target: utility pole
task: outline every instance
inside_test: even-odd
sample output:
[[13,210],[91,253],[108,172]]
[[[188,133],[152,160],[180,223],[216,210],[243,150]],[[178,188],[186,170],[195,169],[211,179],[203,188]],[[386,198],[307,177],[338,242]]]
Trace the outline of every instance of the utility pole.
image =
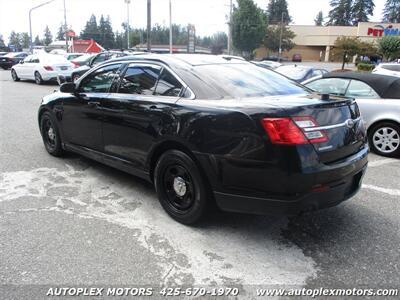
[[32,11],[45,5],[50,4],[50,3],[56,1],[54,0],[50,0],[46,2],[34,7],[29,10],[29,19],[30,37],[30,51],[32,54],[33,50],[33,44],[32,27]]
[[278,62],[281,60],[282,49],[282,45],[283,31],[283,21],[285,14],[285,12],[282,12],[281,21],[281,25],[280,36],[279,45]]
[[171,55],[173,52],[173,48],[172,31],[172,7],[171,0],[169,0],[169,31],[169,50]]
[[151,52],[151,0],[147,0],[147,51],[150,52]]
[[66,52],[68,53],[69,46],[68,43],[68,38],[67,34],[68,30],[67,24],[66,7],[66,0],[63,1],[64,9],[64,29],[65,33],[66,47]]
[[228,55],[231,55],[232,51],[232,19],[233,5],[232,0],[230,0],[230,7],[229,22],[229,26],[228,31],[229,29],[228,36]]
[[125,0],[125,2],[127,5],[127,49],[131,48],[130,47],[130,21],[129,8],[130,0]]

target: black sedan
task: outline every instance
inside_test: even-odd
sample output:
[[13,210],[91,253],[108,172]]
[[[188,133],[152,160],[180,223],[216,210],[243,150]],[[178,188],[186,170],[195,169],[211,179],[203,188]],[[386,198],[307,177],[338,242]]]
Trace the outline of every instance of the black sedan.
[[12,52],[5,54],[6,55],[0,57],[0,67],[6,70],[17,64],[21,61],[28,56],[28,53],[22,52]]
[[351,197],[359,190],[366,167],[368,150],[365,131],[357,105],[352,99],[323,97],[272,71],[260,68],[250,63],[230,57],[199,55],[157,55],[150,54],[109,61],[94,68],[74,83],[64,83],[57,92],[43,98],[39,111],[38,120],[45,147],[51,155],[60,156],[66,151],[72,151],[153,182],[162,205],[169,215],[179,222],[191,224],[199,220],[214,203],[222,210],[262,214],[294,214],[336,205]]

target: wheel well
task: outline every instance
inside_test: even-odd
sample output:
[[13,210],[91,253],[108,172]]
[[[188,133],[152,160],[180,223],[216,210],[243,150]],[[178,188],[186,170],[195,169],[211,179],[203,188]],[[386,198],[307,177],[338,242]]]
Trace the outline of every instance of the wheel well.
[[201,168],[198,162],[193,154],[187,147],[180,143],[173,141],[168,141],[159,145],[153,152],[150,161],[149,167],[151,180],[154,180],[154,171],[158,160],[161,156],[161,155],[167,151],[172,150],[177,150],[181,151],[190,156],[193,160],[198,166],[199,167],[202,174],[204,177],[204,173]]
[[384,123],[392,123],[398,126],[400,126],[400,123],[396,121],[389,119],[383,119],[385,120],[381,120],[377,121],[370,125],[368,129],[367,130],[367,134],[369,135],[373,129],[377,127],[379,124]]

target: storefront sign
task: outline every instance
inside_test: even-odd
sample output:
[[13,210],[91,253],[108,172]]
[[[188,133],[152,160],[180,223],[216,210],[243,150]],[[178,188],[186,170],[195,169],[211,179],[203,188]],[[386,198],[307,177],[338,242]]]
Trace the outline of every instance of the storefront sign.
[[381,25],[376,25],[376,26],[368,28],[368,36],[378,37],[389,36],[400,36],[400,28],[394,28],[393,25],[388,25],[390,26],[385,27]]

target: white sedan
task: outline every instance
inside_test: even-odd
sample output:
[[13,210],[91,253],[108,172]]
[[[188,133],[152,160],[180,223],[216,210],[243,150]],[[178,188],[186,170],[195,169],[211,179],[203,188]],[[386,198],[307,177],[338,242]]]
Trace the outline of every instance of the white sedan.
[[381,63],[383,64],[379,64],[372,72],[372,73],[376,74],[393,76],[400,77],[400,64],[398,63]]
[[11,74],[14,81],[18,81],[21,79],[34,80],[38,85],[42,84],[46,81],[56,81],[59,75],[66,76],[72,72],[74,65],[70,62],[63,56],[59,55],[45,54],[41,54],[35,55],[26,56],[26,58],[18,64],[13,66],[11,70]]

